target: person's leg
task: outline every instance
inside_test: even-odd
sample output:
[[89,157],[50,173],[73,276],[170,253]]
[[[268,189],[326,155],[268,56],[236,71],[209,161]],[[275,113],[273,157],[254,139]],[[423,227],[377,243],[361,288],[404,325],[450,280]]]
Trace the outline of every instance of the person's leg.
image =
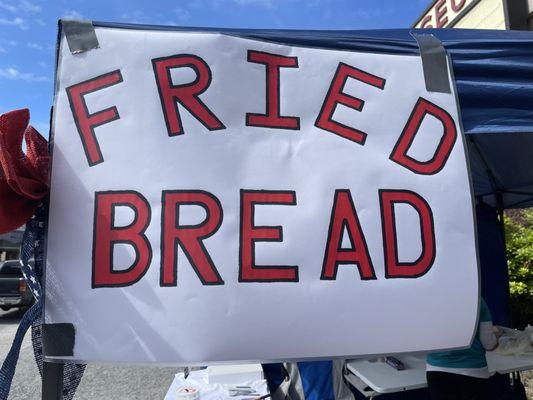
[[485,400],[489,399],[488,394],[488,379],[483,379],[466,376],[462,376],[459,385],[461,392],[461,400]]
[[426,374],[427,381],[430,393],[431,400],[460,400],[459,393],[457,386],[455,383],[457,375],[443,372],[433,371],[428,371]]

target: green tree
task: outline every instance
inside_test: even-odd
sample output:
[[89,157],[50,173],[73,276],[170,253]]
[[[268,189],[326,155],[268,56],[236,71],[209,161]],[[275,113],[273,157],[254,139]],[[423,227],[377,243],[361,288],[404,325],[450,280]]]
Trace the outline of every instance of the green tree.
[[510,307],[511,317],[513,324],[516,328],[522,328],[529,323],[533,325],[533,209],[527,209],[523,210],[516,210],[507,212],[505,216],[505,225],[506,243],[509,272],[510,296]]

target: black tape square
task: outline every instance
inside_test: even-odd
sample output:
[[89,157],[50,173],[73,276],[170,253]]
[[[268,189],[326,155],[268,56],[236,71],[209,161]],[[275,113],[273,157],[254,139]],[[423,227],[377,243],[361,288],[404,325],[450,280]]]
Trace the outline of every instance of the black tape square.
[[57,357],[66,356],[73,356],[73,350],[75,342],[75,329],[73,324],[69,323],[58,323],[54,324],[42,324],[42,333],[44,353],[45,356]]

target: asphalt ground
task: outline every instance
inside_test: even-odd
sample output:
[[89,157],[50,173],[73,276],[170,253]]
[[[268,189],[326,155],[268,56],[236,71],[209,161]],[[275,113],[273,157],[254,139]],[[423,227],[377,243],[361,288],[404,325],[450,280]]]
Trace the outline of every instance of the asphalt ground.
[[[74,399],[79,400],[109,399],[116,400],[149,400],[163,399],[174,377],[179,368],[162,367],[148,367],[92,364],[87,367]],[[31,343],[31,334],[29,330],[24,340],[10,393],[9,400],[33,400],[41,399],[41,379],[33,355],[33,351]],[[11,346],[19,321],[23,314],[21,311],[15,309],[6,312],[0,310],[0,361],[3,362]]]

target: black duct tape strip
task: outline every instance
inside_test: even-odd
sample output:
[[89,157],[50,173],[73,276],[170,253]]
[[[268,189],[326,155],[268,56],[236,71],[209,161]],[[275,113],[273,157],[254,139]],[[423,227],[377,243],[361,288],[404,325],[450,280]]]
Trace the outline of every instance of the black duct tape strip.
[[412,32],[411,34],[417,42],[419,47],[423,67],[426,89],[430,92],[451,93],[450,82],[448,72],[448,67],[446,51],[439,39],[431,34],[417,34]]
[[75,342],[75,329],[73,324],[69,323],[64,323],[46,324],[46,323],[42,325],[42,333],[44,352],[45,356],[57,357],[68,356],[73,356],[73,350]]
[[69,48],[72,54],[82,53],[94,49],[99,48],[99,45],[95,30],[91,21],[83,20],[62,20],[61,22],[63,30],[65,34]]

